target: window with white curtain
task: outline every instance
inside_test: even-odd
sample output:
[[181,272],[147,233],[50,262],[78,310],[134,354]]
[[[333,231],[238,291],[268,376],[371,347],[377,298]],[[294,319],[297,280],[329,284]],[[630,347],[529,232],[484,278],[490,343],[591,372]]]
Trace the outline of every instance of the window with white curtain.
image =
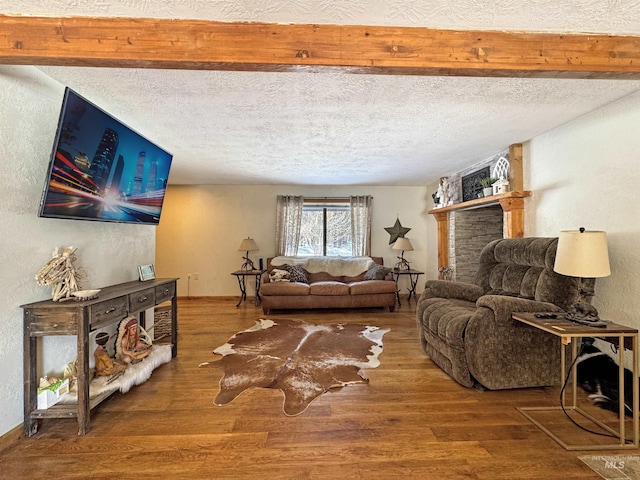
[[277,217],[277,254],[291,256],[370,256],[371,232],[371,196],[356,196],[341,198],[306,198],[299,196],[278,196]]

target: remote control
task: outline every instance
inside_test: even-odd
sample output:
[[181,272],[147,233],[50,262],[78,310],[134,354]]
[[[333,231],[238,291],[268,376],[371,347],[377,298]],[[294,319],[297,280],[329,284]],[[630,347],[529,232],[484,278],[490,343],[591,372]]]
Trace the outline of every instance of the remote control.
[[558,317],[557,314],[551,313],[543,313],[537,312],[539,313],[534,313],[534,316],[537,318],[543,318],[554,319]]

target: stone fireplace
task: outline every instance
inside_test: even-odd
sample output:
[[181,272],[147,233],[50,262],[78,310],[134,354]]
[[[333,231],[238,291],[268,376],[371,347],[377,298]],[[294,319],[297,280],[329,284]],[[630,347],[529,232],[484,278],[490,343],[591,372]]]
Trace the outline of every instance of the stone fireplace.
[[483,247],[493,240],[503,238],[503,210],[499,205],[489,206],[489,207],[452,212],[449,219],[449,268],[451,268],[451,280],[469,283],[474,283],[475,276],[479,262],[479,256]]

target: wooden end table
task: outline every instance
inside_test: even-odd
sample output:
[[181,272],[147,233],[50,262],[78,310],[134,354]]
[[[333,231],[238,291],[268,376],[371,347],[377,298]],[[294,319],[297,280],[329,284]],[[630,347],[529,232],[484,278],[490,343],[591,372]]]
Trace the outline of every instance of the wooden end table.
[[245,278],[248,276],[255,276],[255,295],[254,302],[255,306],[259,306],[261,302],[260,291],[261,278],[263,274],[267,270],[239,270],[231,273],[231,275],[234,275],[237,279],[241,294],[239,301],[236,305],[238,308],[242,302],[246,300],[247,296],[246,291],[246,282]]
[[[562,341],[561,354],[561,380],[564,384],[566,377],[566,356],[565,347],[571,343],[571,364],[576,359],[578,347],[583,337],[595,337],[616,339],[619,347],[619,373],[618,377],[619,385],[619,431],[615,430],[581,409],[577,405],[577,375],[571,371],[572,381],[572,402],[568,406],[565,401],[565,392],[562,393],[561,406],[527,407],[518,407],[517,410],[567,450],[636,449],[639,445],[639,391],[639,382],[637,369],[638,361],[638,330],[633,328],[613,323],[607,323],[606,327],[601,328],[584,325],[567,320],[559,313],[557,318],[536,318],[533,313],[519,313],[512,313],[513,319],[549,333],[560,337]],[[606,444],[588,445],[570,445],[564,442],[527,412],[560,410],[564,409],[576,412],[618,438],[618,442]],[[632,403],[633,439],[632,443],[626,442],[625,427],[624,378],[624,360],[625,350],[624,345],[629,343],[630,339],[632,353],[633,397]]]

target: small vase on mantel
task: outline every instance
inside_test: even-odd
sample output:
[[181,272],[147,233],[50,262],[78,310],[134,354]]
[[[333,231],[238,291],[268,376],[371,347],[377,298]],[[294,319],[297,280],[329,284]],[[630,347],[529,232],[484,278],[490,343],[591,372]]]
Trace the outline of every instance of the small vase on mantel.
[[491,187],[484,187],[483,190],[483,195],[484,197],[488,197],[493,195],[493,188]]

